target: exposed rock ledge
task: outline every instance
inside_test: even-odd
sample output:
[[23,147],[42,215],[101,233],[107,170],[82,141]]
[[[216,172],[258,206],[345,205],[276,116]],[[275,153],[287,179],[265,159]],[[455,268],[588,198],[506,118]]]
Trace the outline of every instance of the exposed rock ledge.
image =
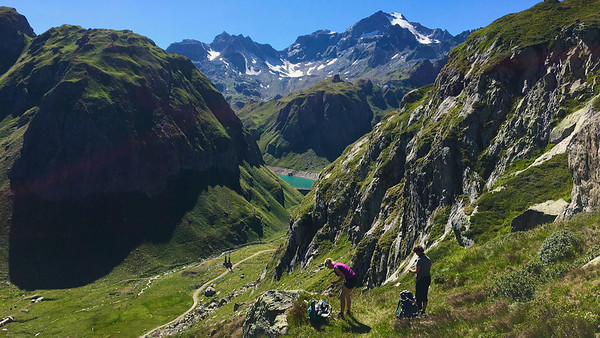
[[269,169],[275,173],[281,175],[286,175],[303,178],[313,180],[317,180],[320,173],[316,173],[307,171],[303,171],[287,168],[276,167],[268,166]]
[[568,148],[569,156],[569,168],[573,177],[573,187],[571,203],[559,217],[562,218],[569,218],[579,212],[588,212],[600,209],[600,167],[597,163],[600,163],[600,114],[596,113],[573,139],[570,143]]
[[550,200],[543,203],[532,206],[520,215],[514,218],[511,223],[511,232],[523,231],[530,230],[542,224],[553,222],[562,211],[566,208],[569,203],[562,199],[556,201]]
[[270,290],[261,295],[253,305],[248,310],[246,320],[243,325],[243,337],[260,337],[264,336],[271,337],[276,337],[287,333],[288,324],[286,315],[286,311],[291,307],[294,302],[303,291],[299,290],[286,291],[278,290]]

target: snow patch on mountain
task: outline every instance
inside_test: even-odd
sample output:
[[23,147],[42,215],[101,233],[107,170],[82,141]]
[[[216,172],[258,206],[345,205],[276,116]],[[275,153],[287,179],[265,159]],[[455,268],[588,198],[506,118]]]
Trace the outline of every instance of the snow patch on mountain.
[[221,53],[213,50],[212,49],[208,51],[208,59],[211,61],[213,61],[221,55]]
[[279,75],[285,77],[293,77],[291,78],[301,77],[305,75],[301,68],[301,64],[293,64],[287,60],[279,59],[283,63],[280,65],[273,65],[267,61],[265,62],[269,69],[275,72]]
[[439,43],[440,41],[431,38],[421,33],[400,13],[392,13],[387,17],[392,25],[398,25],[403,28],[407,29],[414,35],[418,42],[422,44],[426,44]]

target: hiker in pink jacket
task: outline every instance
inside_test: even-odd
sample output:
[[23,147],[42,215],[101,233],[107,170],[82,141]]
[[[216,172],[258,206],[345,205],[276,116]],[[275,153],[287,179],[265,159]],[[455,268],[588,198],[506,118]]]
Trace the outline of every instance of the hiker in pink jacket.
[[351,301],[350,297],[351,289],[355,286],[357,281],[355,276],[355,272],[351,268],[346,265],[342,263],[334,262],[328,257],[325,261],[325,266],[329,269],[333,269],[336,275],[339,276],[339,279],[330,283],[336,285],[343,282],[342,289],[340,295],[341,311],[338,317],[344,318],[344,312],[345,306],[347,303],[347,309],[346,314],[350,316],[351,308]]

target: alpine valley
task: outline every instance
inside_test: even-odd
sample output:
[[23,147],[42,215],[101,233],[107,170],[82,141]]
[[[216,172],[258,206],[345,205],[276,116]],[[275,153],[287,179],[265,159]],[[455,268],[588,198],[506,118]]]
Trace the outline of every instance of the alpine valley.
[[[283,52],[247,39],[222,33],[209,45],[189,40],[169,46],[169,54],[135,32],[63,26],[35,35],[24,17],[11,8],[0,8],[0,329],[11,336],[128,336],[273,337],[281,336],[352,337],[598,337],[600,325],[600,0],[546,0],[524,11],[503,16],[486,27],[454,37],[445,31],[428,29],[397,14],[377,13],[339,34],[323,30],[300,38]],[[400,291],[415,289],[412,247],[421,243],[432,261],[428,313],[412,319],[397,319]],[[339,287],[329,283],[336,278],[323,264],[326,257],[349,265],[356,273],[359,285],[352,290],[352,312],[342,319],[313,322],[306,314],[312,299],[330,302],[335,316],[340,308]],[[304,197],[266,167],[264,163],[320,172],[309,193]]]

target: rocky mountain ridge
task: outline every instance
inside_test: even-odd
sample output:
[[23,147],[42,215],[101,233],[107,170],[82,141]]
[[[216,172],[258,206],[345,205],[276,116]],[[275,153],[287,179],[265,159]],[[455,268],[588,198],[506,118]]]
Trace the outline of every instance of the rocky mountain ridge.
[[[224,32],[216,37],[210,45],[193,39],[171,44],[166,50],[189,57],[215,84],[231,104],[239,108],[248,102],[269,99],[277,95],[285,95],[297,90],[306,88],[336,74],[340,74],[344,80],[354,81],[360,78],[372,79],[387,90],[404,93],[413,88],[432,82],[445,62],[445,57],[450,49],[465,40],[468,32],[453,36],[445,30],[427,28],[417,23],[409,22],[401,13],[388,14],[380,11],[360,21],[342,33],[322,30],[300,37],[289,47],[278,52],[269,45],[256,43],[251,38],[240,35],[232,36]],[[419,72],[414,69],[424,66],[432,69],[428,72]]]
[[[345,245],[343,241],[349,240],[353,248],[352,263],[364,283],[370,287],[379,285],[403,271],[413,244],[422,243],[435,246],[438,241],[452,235],[462,245],[467,246],[485,241],[510,230],[510,218],[492,226],[487,218],[495,207],[484,202],[495,196],[501,196],[502,183],[520,175],[531,175],[539,169],[527,166],[525,171],[514,171],[522,162],[544,167],[538,173],[567,170],[565,152],[569,144],[569,164],[575,182],[570,210],[579,211],[589,196],[595,201],[596,169],[572,161],[589,162],[581,145],[585,144],[594,149],[594,136],[583,136],[591,131],[594,119],[576,119],[572,116],[592,117],[598,112],[597,97],[600,91],[600,19],[589,13],[597,13],[598,2],[566,0],[562,2],[543,2],[524,12],[507,16],[472,34],[465,43],[452,51],[448,62],[433,85],[416,90],[405,96],[400,111],[387,117],[367,135],[348,148],[342,156],[322,172],[313,189],[292,218],[287,246],[278,263],[277,276],[298,267],[306,266],[327,247]],[[550,199],[558,200],[570,186],[569,179],[561,178],[562,188],[545,187],[543,179],[522,206],[510,211],[509,215],[524,211],[529,206]],[[590,123],[581,136],[575,136],[581,129],[573,126]],[[578,190],[585,191],[580,198],[576,198]]]

